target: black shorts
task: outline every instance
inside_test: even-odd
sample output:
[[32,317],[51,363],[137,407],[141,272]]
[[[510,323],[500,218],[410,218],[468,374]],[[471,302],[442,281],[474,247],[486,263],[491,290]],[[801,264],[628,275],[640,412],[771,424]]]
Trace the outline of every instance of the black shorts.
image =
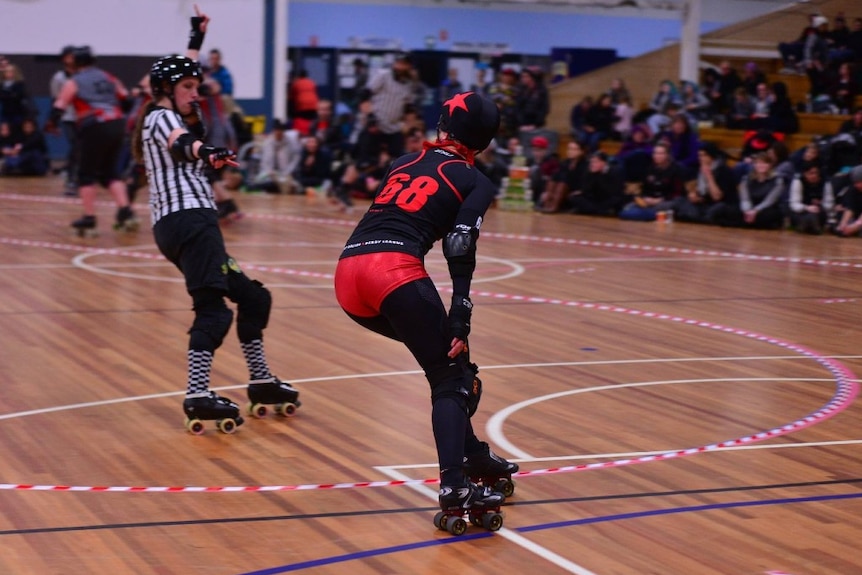
[[163,255],[176,266],[184,275],[187,291],[191,293],[202,288],[211,288],[227,293],[228,289],[227,276],[230,257],[227,253],[219,225],[216,211],[208,208],[196,208],[171,213],[158,220],[153,228],[156,243]]
[[82,187],[99,183],[106,188],[111,181],[122,180],[118,160],[120,152],[124,144],[125,130],[125,122],[121,119],[98,123],[92,123],[81,128],[79,134],[79,166],[78,182]]

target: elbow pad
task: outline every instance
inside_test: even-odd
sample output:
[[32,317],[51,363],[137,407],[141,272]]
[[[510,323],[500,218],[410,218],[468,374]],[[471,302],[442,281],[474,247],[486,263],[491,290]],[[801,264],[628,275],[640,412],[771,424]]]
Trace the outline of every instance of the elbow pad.
[[450,275],[454,277],[472,276],[476,262],[476,242],[479,232],[477,228],[460,224],[444,238],[443,247],[443,252],[448,264]]
[[186,132],[176,138],[170,148],[171,156],[176,160],[182,162],[193,162],[198,159],[194,154],[193,144],[198,140],[190,133]]

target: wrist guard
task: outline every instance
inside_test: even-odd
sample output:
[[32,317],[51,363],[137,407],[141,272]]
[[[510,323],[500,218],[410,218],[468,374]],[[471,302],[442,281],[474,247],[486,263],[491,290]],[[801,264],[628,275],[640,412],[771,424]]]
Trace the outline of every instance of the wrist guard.
[[215,147],[207,145],[203,145],[198,150],[198,155],[204,162],[213,167],[216,167],[215,162],[233,159],[237,156],[232,150],[221,147]]
[[470,326],[473,305],[469,297],[455,294],[453,295],[448,317],[450,335],[465,342],[470,332]]
[[187,131],[176,138],[170,148],[171,156],[176,160],[182,162],[193,162],[198,159],[195,155],[193,146],[197,139],[196,137]]
[[204,19],[201,17],[194,16],[190,18],[191,22],[191,29],[187,48],[191,50],[200,50],[204,39],[205,34],[201,30],[201,25]]

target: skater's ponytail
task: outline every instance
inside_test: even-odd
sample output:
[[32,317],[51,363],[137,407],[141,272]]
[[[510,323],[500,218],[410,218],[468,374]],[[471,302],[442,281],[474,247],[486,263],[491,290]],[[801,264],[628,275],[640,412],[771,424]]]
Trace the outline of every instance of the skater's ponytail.
[[147,115],[158,107],[152,100],[141,111],[138,116],[132,138],[132,151],[135,161],[142,164],[144,162],[143,153],[143,141],[142,137],[143,123]]

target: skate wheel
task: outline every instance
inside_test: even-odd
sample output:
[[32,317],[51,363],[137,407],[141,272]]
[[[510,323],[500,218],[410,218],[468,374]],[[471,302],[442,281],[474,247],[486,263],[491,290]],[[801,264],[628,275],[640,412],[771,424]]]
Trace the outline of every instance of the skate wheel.
[[259,419],[266,417],[268,409],[265,404],[249,404],[247,410],[248,414],[253,416]]
[[490,531],[498,531],[502,527],[503,523],[503,516],[499,513],[490,513],[483,515],[481,521],[484,528]]
[[470,521],[474,526],[481,527],[483,526],[482,520],[482,516],[478,515],[470,515]]
[[434,525],[438,530],[445,531],[446,529],[444,522],[446,516],[442,511],[436,513],[433,521]]
[[494,490],[500,492],[507,498],[511,497],[514,493],[515,489],[515,485],[513,481],[509,479],[501,479],[494,484]]
[[462,535],[466,532],[467,528],[467,524],[462,517],[456,516],[450,516],[446,521],[445,525],[446,531],[453,535],[458,536]]
[[218,429],[222,432],[226,434],[231,434],[235,431],[237,426],[236,422],[232,419],[226,419],[218,420],[217,423]]
[[277,409],[279,414],[286,417],[291,417],[295,415],[297,408],[296,404],[290,403],[285,403],[279,405]]
[[185,425],[188,431],[194,435],[202,435],[204,432],[204,425],[202,421],[198,419],[186,419]]

